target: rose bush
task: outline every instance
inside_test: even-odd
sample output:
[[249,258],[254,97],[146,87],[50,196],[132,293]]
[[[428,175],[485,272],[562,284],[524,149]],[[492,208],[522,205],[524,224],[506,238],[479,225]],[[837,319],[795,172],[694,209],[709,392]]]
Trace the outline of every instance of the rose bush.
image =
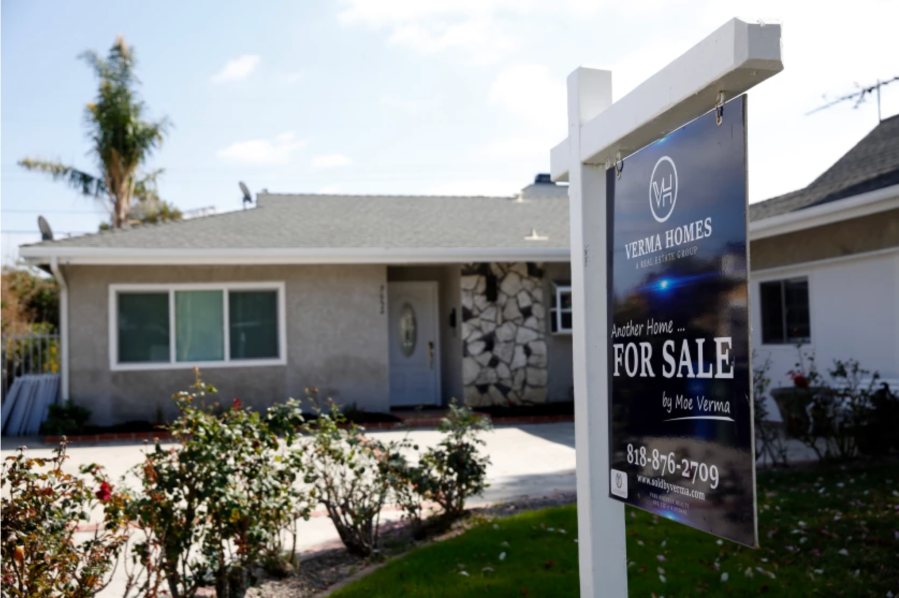
[[753,407],[756,460],[762,459],[775,466],[787,466],[788,462],[787,454],[788,450],[785,433],[783,429],[783,422],[778,423],[770,421],[768,405],[769,388],[772,382],[769,376],[770,364],[770,358],[760,361],[754,353],[753,358]]
[[419,455],[416,463],[411,463],[400,449],[409,447],[403,444],[392,447],[385,454],[381,467],[391,486],[397,501],[408,517],[416,524],[420,523],[422,514],[421,501],[430,501],[440,506],[443,523],[457,518],[464,513],[466,499],[481,493],[487,488],[486,471],[491,459],[480,452],[479,447],[486,444],[480,434],[493,428],[489,418],[475,414],[469,406],[458,406],[454,400],[450,403],[448,414],[438,423],[438,430],[442,435],[441,441],[434,447],[428,448]]
[[295,454],[302,465],[305,482],[311,486],[310,497],[323,504],[342,541],[349,552],[363,556],[371,555],[377,548],[380,524],[380,514],[390,491],[388,481],[378,466],[387,452],[382,444],[365,437],[363,428],[353,423],[348,424],[338,408],[332,404],[329,411],[316,407],[318,417],[304,425],[304,430],[310,434],[310,442],[299,446]]
[[894,423],[899,411],[899,398],[884,384],[880,384],[880,374],[862,368],[857,360],[835,360],[832,367],[823,375],[817,368],[814,355],[803,355],[801,351],[795,368],[788,373],[794,386],[789,389],[780,389],[776,396],[787,424],[788,433],[809,446],[821,460],[850,460],[862,455],[883,456],[890,452],[895,437]]
[[213,585],[219,598],[241,598],[245,593],[266,556],[279,555],[285,550],[281,543],[281,532],[292,527],[298,518],[308,518],[309,508],[306,495],[296,484],[301,474],[301,463],[292,447],[299,439],[298,430],[303,421],[298,401],[271,406],[265,413],[253,412],[235,398],[230,408],[222,410],[217,403],[205,404],[217,391],[198,377],[192,390],[174,395],[180,416],[167,428],[178,446],[166,448],[157,441],[134,472],[140,483],[140,491],[128,507],[129,516],[142,532],[143,539],[134,546],[129,586],[137,595],[155,597],[166,591],[174,598],[193,597],[201,586]]
[[[128,539],[124,511],[129,497],[110,483],[102,467],[92,465],[82,468],[80,476],[62,471],[67,457],[65,439],[54,451],[54,456],[49,458],[30,458],[23,446],[15,456],[7,457],[2,468],[3,497],[0,501],[2,516],[2,576],[3,597],[28,598],[67,596],[77,598],[93,596],[107,585],[119,556]],[[102,520],[92,533],[76,537],[79,527],[89,524],[91,510],[102,511]]]

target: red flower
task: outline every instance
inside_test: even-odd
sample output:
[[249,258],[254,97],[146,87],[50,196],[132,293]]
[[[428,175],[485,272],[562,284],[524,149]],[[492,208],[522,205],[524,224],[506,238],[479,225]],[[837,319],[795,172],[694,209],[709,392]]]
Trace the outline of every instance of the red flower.
[[792,380],[795,387],[803,389],[808,389],[809,385],[807,378],[803,375],[799,373],[791,370],[788,374]]
[[105,501],[111,499],[113,486],[106,481],[102,481],[99,489],[95,492],[95,496],[101,501]]
[[232,409],[235,410],[241,409],[243,406],[242,402],[238,398],[234,398],[232,404]]

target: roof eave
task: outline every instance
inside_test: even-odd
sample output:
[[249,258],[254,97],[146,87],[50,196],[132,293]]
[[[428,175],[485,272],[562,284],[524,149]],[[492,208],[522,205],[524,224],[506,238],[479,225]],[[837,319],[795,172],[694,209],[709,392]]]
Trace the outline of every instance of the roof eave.
[[132,248],[99,248],[34,246],[21,248],[20,255],[30,264],[48,263],[54,256],[66,265],[142,265],[291,264],[392,264],[494,262],[502,261],[567,262],[571,254],[568,248],[536,246],[532,248],[326,248],[228,248],[206,249]]
[[749,226],[750,241],[772,237],[878,213],[899,208],[899,185],[893,185],[850,197],[816,206],[806,208],[751,222]]

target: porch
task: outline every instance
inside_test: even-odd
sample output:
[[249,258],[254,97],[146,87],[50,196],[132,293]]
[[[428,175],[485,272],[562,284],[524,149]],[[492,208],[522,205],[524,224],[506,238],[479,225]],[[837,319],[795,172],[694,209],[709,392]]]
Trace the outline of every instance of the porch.
[[390,384],[390,405],[392,409],[422,405],[447,405],[453,397],[475,407],[512,402],[542,402],[571,399],[571,316],[568,290],[569,268],[567,263],[480,263],[422,266],[387,266]]

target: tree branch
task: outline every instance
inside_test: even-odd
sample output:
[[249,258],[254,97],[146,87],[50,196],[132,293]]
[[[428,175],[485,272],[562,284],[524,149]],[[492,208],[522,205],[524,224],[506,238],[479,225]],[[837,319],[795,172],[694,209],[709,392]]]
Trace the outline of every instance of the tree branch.
[[28,170],[49,174],[53,180],[63,180],[71,187],[79,191],[85,196],[100,197],[108,192],[106,185],[102,180],[92,175],[63,164],[35,159],[25,158],[17,163],[22,167]]

